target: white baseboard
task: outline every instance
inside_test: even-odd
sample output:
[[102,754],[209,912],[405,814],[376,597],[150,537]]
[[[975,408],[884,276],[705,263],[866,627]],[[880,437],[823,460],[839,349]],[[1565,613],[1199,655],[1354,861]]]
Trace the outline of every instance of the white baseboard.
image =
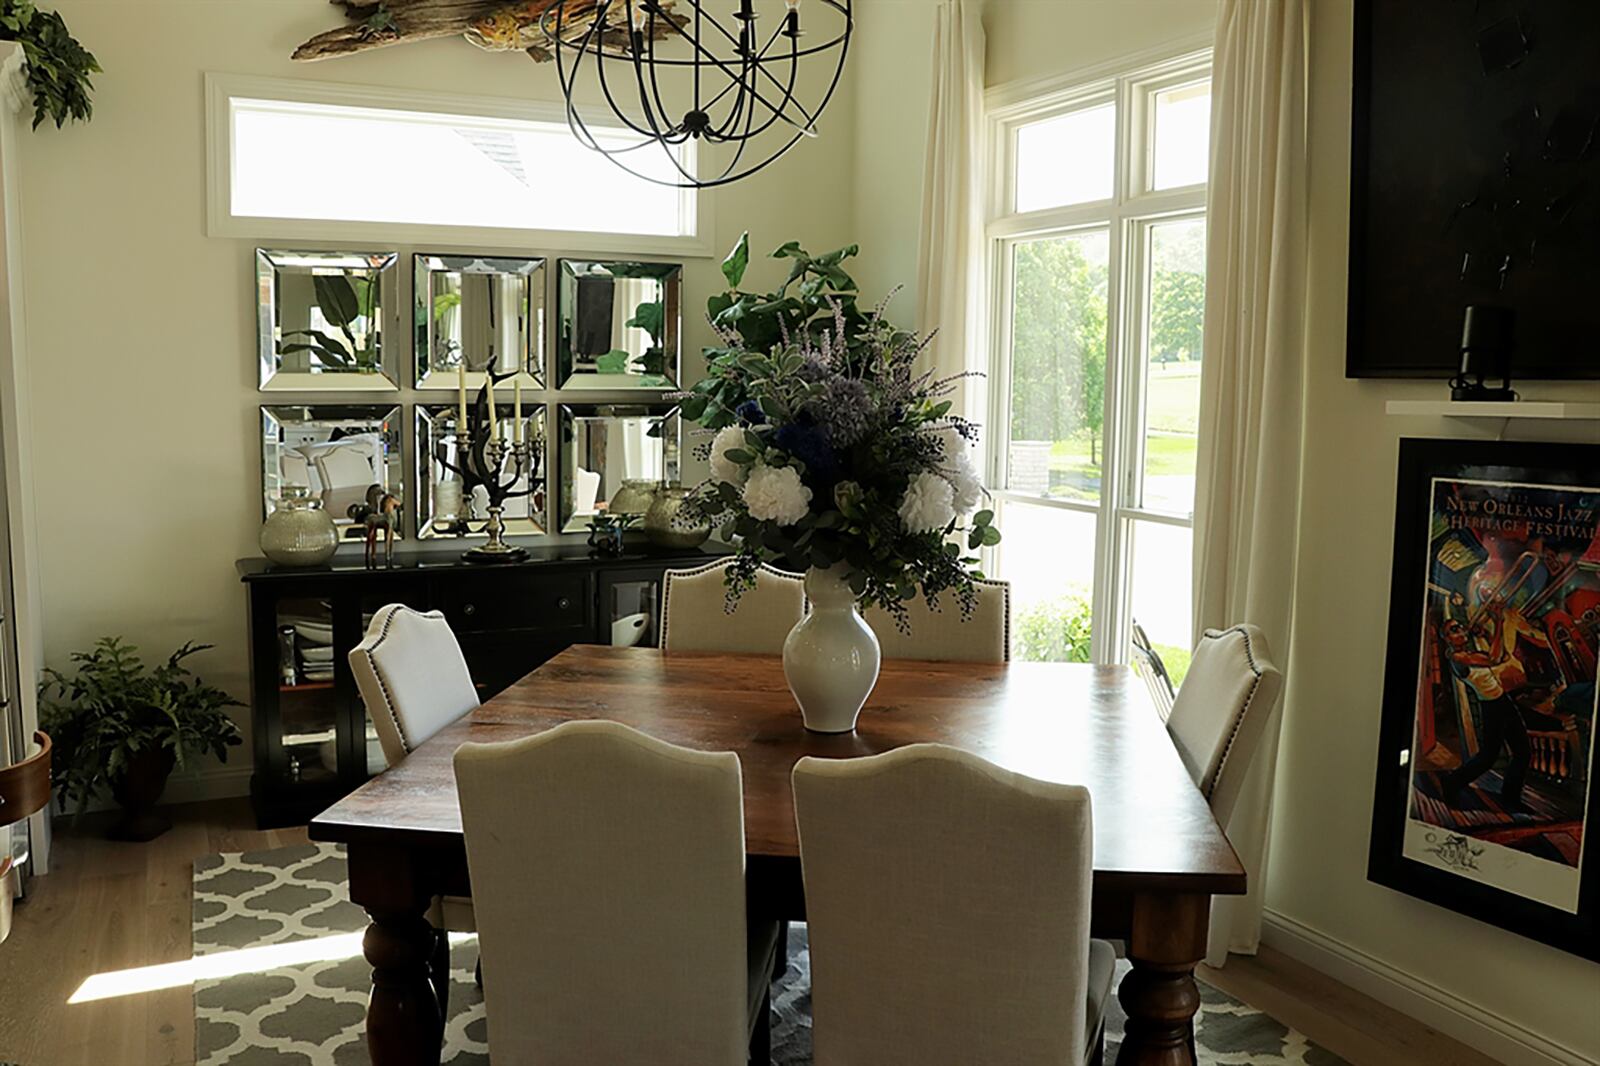
[[1404,972],[1375,957],[1339,941],[1280,912],[1268,909],[1263,918],[1262,942],[1292,958],[1404,1013],[1468,1046],[1512,1066],[1592,1066],[1593,1060],[1575,1049],[1562,1045],[1490,1010]]

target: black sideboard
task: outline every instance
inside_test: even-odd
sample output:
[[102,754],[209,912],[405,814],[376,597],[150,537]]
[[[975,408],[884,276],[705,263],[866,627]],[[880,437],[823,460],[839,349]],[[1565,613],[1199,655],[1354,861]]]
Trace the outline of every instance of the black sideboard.
[[630,546],[620,557],[597,557],[578,544],[532,548],[527,561],[490,565],[467,564],[457,551],[398,550],[393,564],[366,568],[356,556],[316,568],[281,568],[257,557],[236,564],[247,589],[254,748],[251,794],[258,825],[266,827],[301,824],[384,768],[382,753],[347,664],[348,651],[360,640],[373,613],[390,602],[443,611],[456,634],[482,699],[487,699],[574,643],[656,645],[662,572],[700,565],[715,557],[712,553]]

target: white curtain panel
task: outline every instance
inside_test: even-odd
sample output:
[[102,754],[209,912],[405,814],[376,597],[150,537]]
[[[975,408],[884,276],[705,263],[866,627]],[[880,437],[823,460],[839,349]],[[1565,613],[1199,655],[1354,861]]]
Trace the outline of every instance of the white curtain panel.
[[[1222,0],[1214,58],[1207,285],[1194,542],[1194,623],[1196,640],[1204,630],[1248,621],[1261,627],[1282,662],[1289,659],[1300,491],[1305,352],[1302,319],[1305,291],[1306,221],[1305,97],[1307,0]],[[1254,953],[1259,944],[1263,885],[1280,721],[1270,722],[1226,831],[1249,874],[1248,896],[1214,898],[1208,962],[1220,966],[1229,952]]]
[[[986,369],[979,335],[985,266],[984,223],[982,212],[985,36],[981,22],[982,0],[940,0],[935,21],[933,51],[935,67],[926,160],[917,289],[921,331],[938,331],[924,357],[941,378]],[[975,421],[983,421],[985,402],[981,377],[958,380],[951,410]]]

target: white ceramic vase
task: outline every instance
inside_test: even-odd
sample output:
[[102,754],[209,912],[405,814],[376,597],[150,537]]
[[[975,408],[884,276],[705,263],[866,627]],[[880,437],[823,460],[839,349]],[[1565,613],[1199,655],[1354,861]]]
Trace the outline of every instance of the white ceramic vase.
[[820,733],[846,733],[854,730],[859,713],[878,678],[881,654],[878,639],[857,609],[855,598],[846,581],[843,569],[810,569],[805,578],[805,587],[812,609],[789,633],[782,652],[786,680],[800,707],[805,728]]

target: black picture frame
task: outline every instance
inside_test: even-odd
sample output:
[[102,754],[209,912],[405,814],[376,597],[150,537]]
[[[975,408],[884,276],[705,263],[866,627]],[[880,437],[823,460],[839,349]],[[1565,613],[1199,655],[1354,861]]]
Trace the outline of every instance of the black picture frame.
[[[1419,704],[1428,679],[1446,675],[1424,674],[1424,658],[1442,626],[1430,630],[1430,605],[1446,591],[1439,588],[1437,564],[1457,565],[1458,557],[1445,551],[1454,523],[1435,523],[1434,499],[1455,494],[1463,483],[1482,493],[1504,492],[1501,514],[1509,514],[1520,492],[1537,494],[1536,500],[1579,498],[1580,490],[1594,490],[1600,479],[1600,445],[1403,438],[1400,442],[1394,551],[1386,662],[1368,869],[1368,880],[1590,960],[1600,961],[1600,848],[1582,847],[1578,856],[1575,912],[1486,882],[1478,870],[1452,868],[1447,854],[1436,853],[1438,861],[1423,861],[1407,851],[1408,834],[1429,825],[1425,794],[1441,776],[1413,788],[1413,774],[1440,774],[1451,751],[1418,752]],[[1599,791],[1595,784],[1595,698],[1591,686],[1579,839],[1594,828]],[[1544,584],[1557,586],[1552,594],[1565,609],[1575,588],[1588,600],[1590,587],[1600,588],[1600,568],[1579,567],[1580,584],[1556,579],[1568,566],[1557,554],[1547,554]],[[1488,603],[1502,587],[1511,589],[1509,601],[1532,615],[1540,588],[1528,582],[1525,600],[1509,579],[1480,584],[1462,606],[1451,600],[1449,609],[1469,618],[1474,603]],[[1508,833],[1510,826],[1466,827],[1455,844],[1450,829],[1440,829],[1439,845],[1451,850],[1481,846],[1491,835]],[[1531,524],[1520,534],[1470,530],[1464,540],[1486,542],[1486,560],[1533,536]],[[1595,491],[1596,510],[1573,521],[1578,528],[1591,528],[1588,554],[1600,559],[1600,490]],[[1526,798],[1540,782],[1530,773],[1523,806],[1544,803],[1542,793]],[[1539,525],[1557,532],[1538,541],[1541,547],[1566,543],[1558,537],[1565,526]],[[1494,807],[1475,783],[1469,804]],[[1600,641],[1600,618],[1590,619],[1590,648]],[[1571,785],[1550,784],[1552,794],[1571,800]],[[1459,698],[1481,711],[1480,697],[1471,694]],[[1455,685],[1456,668],[1447,664],[1449,683]],[[1526,836],[1509,847],[1528,847]],[[1422,770],[1425,754],[1435,767]],[[1509,755],[1496,743],[1496,755]]]
[[1517,344],[1511,371],[1516,379],[1600,379],[1600,304],[1592,299],[1592,236],[1600,227],[1600,72],[1592,58],[1600,52],[1600,5],[1573,0],[1536,4],[1507,0],[1448,5],[1355,0],[1346,376],[1353,378],[1446,378],[1458,369],[1464,308],[1476,303],[1515,310]]

